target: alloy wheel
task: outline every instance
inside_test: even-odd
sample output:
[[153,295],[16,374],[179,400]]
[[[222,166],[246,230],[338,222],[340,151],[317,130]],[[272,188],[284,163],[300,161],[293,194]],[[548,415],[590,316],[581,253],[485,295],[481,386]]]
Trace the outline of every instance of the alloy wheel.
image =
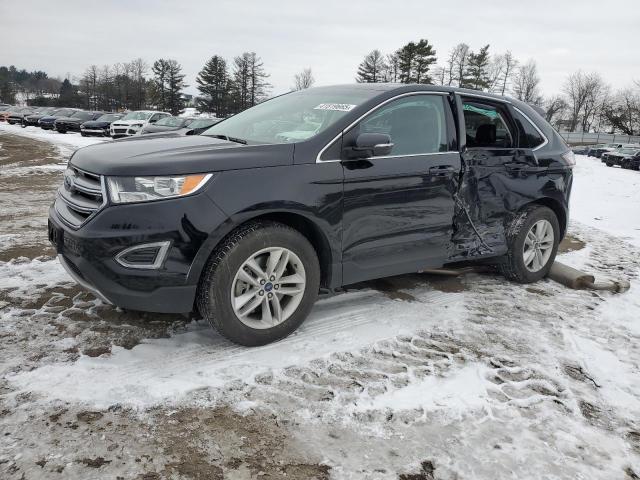
[[240,321],[251,328],[262,329],[272,328],[286,321],[296,310],[304,296],[306,283],[306,275],[303,263],[295,253],[285,247],[269,247],[256,252],[247,259],[237,271],[231,286],[231,301],[234,312]]
[[549,221],[543,219],[535,223],[528,232],[525,238],[523,249],[523,259],[525,267],[531,272],[538,272],[547,265],[553,251],[554,243],[554,232],[553,227]]

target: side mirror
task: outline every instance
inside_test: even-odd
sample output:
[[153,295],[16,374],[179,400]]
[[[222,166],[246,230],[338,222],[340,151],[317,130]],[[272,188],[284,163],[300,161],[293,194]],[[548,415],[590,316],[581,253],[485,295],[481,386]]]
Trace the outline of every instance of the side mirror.
[[361,133],[356,139],[355,146],[344,148],[345,152],[348,159],[360,159],[378,156],[384,156],[390,154],[394,146],[389,135],[380,133]]
[[153,123],[152,124],[157,122],[157,119],[151,119],[150,118],[149,123]]

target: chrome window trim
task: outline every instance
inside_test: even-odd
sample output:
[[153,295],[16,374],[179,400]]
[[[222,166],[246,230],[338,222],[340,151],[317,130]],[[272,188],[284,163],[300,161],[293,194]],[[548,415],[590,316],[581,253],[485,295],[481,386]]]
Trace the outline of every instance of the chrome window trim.
[[[326,163],[341,162],[341,159],[335,159],[321,160],[322,154],[338,140],[344,133],[348,131],[365,117],[376,110],[389,103],[399,98],[418,95],[437,95],[448,96],[450,92],[430,91],[414,91],[396,95],[373,107],[363,114],[342,130],[329,142],[320,150],[316,157],[316,164],[321,163]],[[383,158],[391,158],[413,156],[427,155],[441,153],[451,153],[451,151],[445,152],[438,152],[404,155],[391,156],[371,157],[376,159]]]
[[487,100],[500,102],[505,103],[512,105],[512,102],[511,102],[505,98],[486,96],[488,95],[483,95],[479,94],[462,92],[454,92],[462,97],[473,97]]
[[[157,242],[141,244],[126,248],[116,255],[115,259],[117,263],[126,268],[149,270],[157,270],[161,267],[165,260],[170,247],[171,241],[163,241],[161,242]],[[142,264],[132,264],[126,261],[123,257],[132,252],[137,250],[149,248],[155,248],[158,247],[158,252],[153,263],[148,265]]]
[[547,145],[549,141],[547,137],[540,129],[523,111],[518,108],[514,106],[513,105],[514,110],[515,110],[525,118],[535,129],[542,137],[544,140],[544,142],[538,146],[532,149],[532,151],[536,151],[542,148]]

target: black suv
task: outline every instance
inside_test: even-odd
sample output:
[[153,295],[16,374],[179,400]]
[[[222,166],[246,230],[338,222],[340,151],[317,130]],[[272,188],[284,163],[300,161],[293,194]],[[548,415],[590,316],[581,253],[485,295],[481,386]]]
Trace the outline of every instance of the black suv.
[[495,263],[510,280],[533,283],[547,274],[566,230],[574,157],[567,145],[537,111],[522,102],[481,92],[437,86],[364,84],[310,89],[281,95],[218,123],[199,136],[127,139],[78,149],[72,157],[50,214],[49,235],[66,270],[81,284],[105,300],[126,309],[160,312],[198,312],[226,337],[243,345],[260,345],[288,335],[302,323],[319,295],[356,282],[472,260]]

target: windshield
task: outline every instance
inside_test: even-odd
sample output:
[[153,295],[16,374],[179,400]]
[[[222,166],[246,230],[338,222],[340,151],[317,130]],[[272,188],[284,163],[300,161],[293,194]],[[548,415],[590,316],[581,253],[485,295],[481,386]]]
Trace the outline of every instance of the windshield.
[[360,104],[380,92],[375,90],[337,88],[318,88],[294,92],[277,97],[257,105],[215,125],[203,133],[203,135],[221,135],[245,140],[249,143],[291,143],[309,139],[326,129]]
[[106,121],[111,122],[120,118],[122,116],[118,114],[106,114],[101,116],[96,120],[99,121]]
[[633,155],[640,150],[632,148],[631,148],[623,148],[619,150],[621,152],[619,153]]
[[151,117],[151,115],[154,113],[150,112],[130,112],[125,115],[121,120],[146,120]]
[[164,117],[156,122],[155,125],[158,126],[179,127],[183,125],[185,123],[186,119],[174,117]]
[[70,109],[59,109],[61,110],[57,110],[55,113],[56,116],[70,116],[74,111]]
[[93,112],[78,111],[71,115],[71,117],[82,120],[85,119],[89,119],[93,117]]
[[620,148],[621,146],[620,144],[612,143],[606,145],[608,146],[606,147],[611,148]]
[[198,119],[200,120],[196,120],[192,121],[189,125],[189,128],[193,129],[197,129],[204,128],[211,126],[219,122],[221,120],[219,119]]

